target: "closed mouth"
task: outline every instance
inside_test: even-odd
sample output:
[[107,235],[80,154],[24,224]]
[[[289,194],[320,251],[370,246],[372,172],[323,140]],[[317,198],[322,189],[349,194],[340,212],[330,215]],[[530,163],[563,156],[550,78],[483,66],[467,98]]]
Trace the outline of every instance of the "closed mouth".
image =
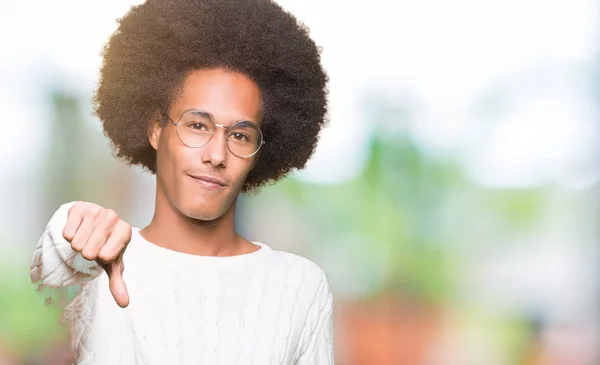
[[217,186],[223,187],[227,186],[226,182],[218,178],[212,176],[204,175],[195,175],[189,174],[189,176],[196,180],[210,184],[219,185]]

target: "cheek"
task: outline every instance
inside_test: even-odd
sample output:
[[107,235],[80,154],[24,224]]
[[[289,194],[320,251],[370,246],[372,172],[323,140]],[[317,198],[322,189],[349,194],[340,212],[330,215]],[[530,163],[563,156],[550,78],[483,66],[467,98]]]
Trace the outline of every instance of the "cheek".
[[250,172],[253,166],[254,161],[252,160],[241,159],[234,157],[230,162],[228,166],[230,173],[231,178],[236,182],[236,188],[240,189],[245,181],[247,176]]
[[157,162],[161,177],[162,182],[166,185],[165,188],[172,189],[177,182],[177,171],[181,170],[181,161],[184,160],[183,155],[186,151],[182,150],[173,139],[168,133],[165,133],[160,141],[157,156]]

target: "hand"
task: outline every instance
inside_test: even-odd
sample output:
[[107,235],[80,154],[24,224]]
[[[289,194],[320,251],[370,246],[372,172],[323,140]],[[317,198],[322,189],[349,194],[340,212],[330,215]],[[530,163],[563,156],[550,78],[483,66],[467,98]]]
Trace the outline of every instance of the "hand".
[[117,304],[123,308],[129,305],[129,295],[123,277],[124,264],[122,258],[126,248],[131,239],[132,231],[131,226],[122,220],[114,211],[92,203],[82,202],[77,202],[69,209],[67,222],[63,231],[63,237],[70,243],[73,250],[79,252],[86,260],[95,260],[106,272],[109,278],[109,287],[112,295]]

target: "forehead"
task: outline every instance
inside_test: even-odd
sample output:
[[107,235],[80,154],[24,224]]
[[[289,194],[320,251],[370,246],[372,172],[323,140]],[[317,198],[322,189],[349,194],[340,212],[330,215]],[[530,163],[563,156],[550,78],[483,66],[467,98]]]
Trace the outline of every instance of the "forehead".
[[260,121],[262,102],[258,85],[246,75],[236,72],[218,68],[219,69],[206,69],[193,71],[184,80],[179,97],[174,104],[171,111],[174,116],[179,116],[187,109],[198,109],[210,113],[218,123],[229,124],[241,120],[250,120],[258,123]]

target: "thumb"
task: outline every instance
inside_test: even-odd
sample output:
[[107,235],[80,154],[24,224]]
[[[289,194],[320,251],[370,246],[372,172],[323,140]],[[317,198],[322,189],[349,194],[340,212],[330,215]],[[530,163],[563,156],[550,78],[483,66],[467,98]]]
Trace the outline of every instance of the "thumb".
[[113,297],[118,305],[123,308],[127,307],[129,303],[129,297],[126,285],[123,279],[123,272],[124,266],[122,261],[119,260],[106,265],[106,271],[108,275],[109,279],[109,285],[110,291]]

